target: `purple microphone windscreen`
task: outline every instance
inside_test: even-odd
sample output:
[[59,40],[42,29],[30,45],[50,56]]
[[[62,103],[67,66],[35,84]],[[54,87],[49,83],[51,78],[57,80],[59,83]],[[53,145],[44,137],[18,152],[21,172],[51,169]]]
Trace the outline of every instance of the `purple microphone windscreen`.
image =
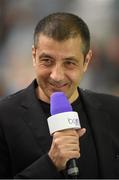
[[51,115],[54,115],[60,113],[66,112],[73,111],[72,107],[70,103],[67,98],[63,92],[55,92],[51,95],[50,104],[50,109]]

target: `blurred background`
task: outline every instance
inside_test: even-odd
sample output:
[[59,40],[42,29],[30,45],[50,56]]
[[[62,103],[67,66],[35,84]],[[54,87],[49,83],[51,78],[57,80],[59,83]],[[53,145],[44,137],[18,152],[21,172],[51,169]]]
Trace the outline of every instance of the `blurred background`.
[[92,41],[91,44],[94,52],[93,59],[85,76],[80,86],[85,89],[89,89],[97,92],[101,92],[115,95],[119,96],[119,0],[0,0],[0,98],[8,95],[28,86],[30,82],[34,79],[34,71],[32,65],[31,48],[33,41],[33,35],[34,29],[38,21],[42,18],[50,13],[60,11],[64,11],[74,13],[78,15],[85,20],[89,27],[91,34]]

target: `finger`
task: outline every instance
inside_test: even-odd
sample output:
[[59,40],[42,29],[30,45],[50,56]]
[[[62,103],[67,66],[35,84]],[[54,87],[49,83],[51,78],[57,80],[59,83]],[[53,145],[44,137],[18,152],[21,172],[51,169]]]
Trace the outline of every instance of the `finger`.
[[64,146],[65,145],[62,145],[60,146],[61,150],[65,151],[66,152],[75,151],[80,152],[80,148],[78,144],[72,144],[74,145],[68,144]]
[[80,151],[77,151],[73,150],[71,151],[65,151],[65,155],[64,155],[66,159],[79,158],[80,156]]
[[78,130],[77,130],[79,137],[82,137],[86,132],[86,128],[82,128]]
[[54,135],[57,136],[61,135],[72,136],[76,136],[77,134],[76,130],[74,129],[66,129],[64,130],[55,132]]
[[71,145],[78,145],[79,147],[79,136],[77,132],[76,131],[77,135],[75,136],[70,136],[72,135],[68,136],[57,136],[53,137],[53,144],[57,146],[59,146],[63,145],[64,146],[69,145],[73,146]]

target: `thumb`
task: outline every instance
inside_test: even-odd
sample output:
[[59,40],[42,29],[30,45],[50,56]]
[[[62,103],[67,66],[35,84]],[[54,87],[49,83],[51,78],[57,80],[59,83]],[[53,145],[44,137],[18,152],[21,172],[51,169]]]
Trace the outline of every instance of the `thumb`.
[[79,138],[83,136],[86,132],[86,128],[81,128],[77,130],[77,132],[79,136]]

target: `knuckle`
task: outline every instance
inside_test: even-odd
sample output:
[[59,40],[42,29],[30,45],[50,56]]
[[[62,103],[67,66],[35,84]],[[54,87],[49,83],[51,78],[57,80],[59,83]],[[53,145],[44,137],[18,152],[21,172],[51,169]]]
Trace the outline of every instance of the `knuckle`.
[[60,149],[59,148],[59,153],[58,154],[60,161],[65,162],[63,161],[67,161],[68,157],[67,154]]
[[54,139],[58,137],[59,133],[57,132],[56,131],[53,135],[53,137]]
[[80,156],[80,152],[76,152],[75,154],[75,158],[79,158]]
[[78,156],[78,158],[80,158],[80,154],[81,155],[79,151]]
[[54,138],[53,142],[56,147],[60,146],[59,145],[59,140],[56,138]]

